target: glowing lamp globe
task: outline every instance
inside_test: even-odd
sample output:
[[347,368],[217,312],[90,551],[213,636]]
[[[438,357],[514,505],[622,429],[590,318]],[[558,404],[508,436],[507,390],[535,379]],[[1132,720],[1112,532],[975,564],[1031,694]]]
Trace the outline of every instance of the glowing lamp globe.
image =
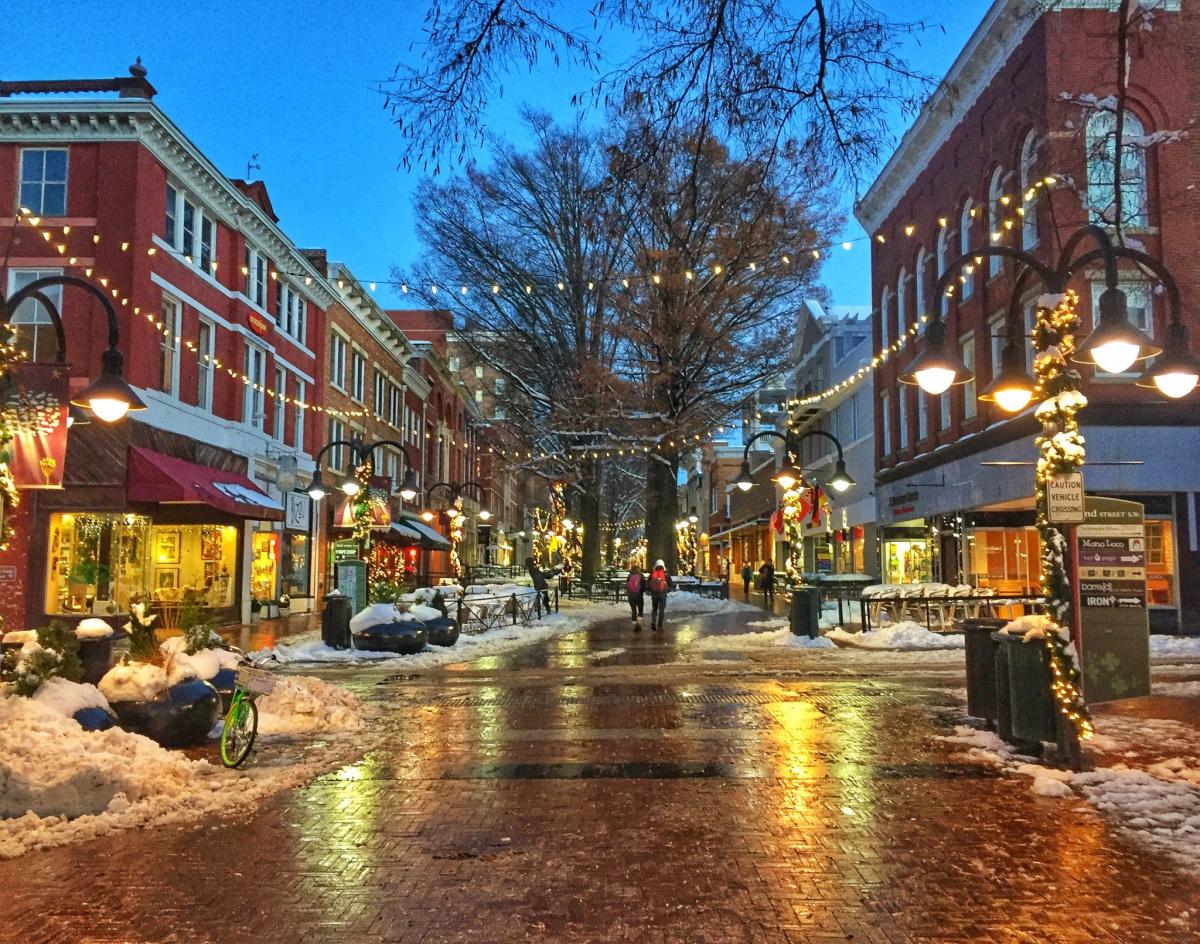
[[1138,344],[1121,340],[1116,340],[1094,346],[1091,351],[1092,358],[1097,366],[1102,370],[1108,373],[1123,373],[1131,367],[1138,358],[1141,349]]
[[1015,413],[1025,408],[1032,398],[1033,390],[1013,387],[996,390],[993,399],[1005,412]]
[[1178,399],[1188,395],[1197,385],[1200,380],[1200,374],[1184,372],[1161,373],[1154,377],[1154,382],[1159,391],[1173,399]]
[[1188,395],[1195,389],[1200,378],[1200,360],[1189,352],[1186,327],[1179,321],[1168,326],[1167,339],[1163,352],[1136,382],[1140,386],[1153,388],[1171,399],[1178,399]]
[[929,323],[926,335],[926,348],[911,364],[908,370],[898,378],[903,383],[914,384],[929,395],[941,395],[953,385],[968,382],[973,376],[972,372],[947,350],[944,324],[940,319]]
[[361,491],[361,485],[359,481],[352,476],[348,476],[341,484],[340,488],[347,497],[356,497]]
[[916,383],[925,393],[932,395],[941,395],[953,385],[956,374],[954,370],[944,367],[933,366],[914,372]]
[[1103,371],[1110,373],[1124,373],[1138,360],[1155,356],[1162,351],[1146,334],[1129,322],[1127,314],[1127,301],[1124,292],[1117,288],[1108,288],[1101,295],[1099,301],[1099,323],[1074,355],[1074,359],[1080,362],[1093,364]]

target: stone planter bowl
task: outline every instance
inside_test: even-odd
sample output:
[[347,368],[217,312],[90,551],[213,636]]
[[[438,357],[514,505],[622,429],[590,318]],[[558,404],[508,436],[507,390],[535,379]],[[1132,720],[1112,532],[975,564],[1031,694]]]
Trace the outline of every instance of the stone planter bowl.
[[124,729],[147,736],[164,747],[184,747],[204,744],[220,716],[221,696],[210,683],[197,679],[191,679],[174,685],[152,700],[116,702],[111,705]]
[[412,654],[424,649],[428,641],[428,634],[424,622],[413,618],[403,617],[395,622],[376,624],[352,635],[354,648],[360,650],[394,652],[400,654]]

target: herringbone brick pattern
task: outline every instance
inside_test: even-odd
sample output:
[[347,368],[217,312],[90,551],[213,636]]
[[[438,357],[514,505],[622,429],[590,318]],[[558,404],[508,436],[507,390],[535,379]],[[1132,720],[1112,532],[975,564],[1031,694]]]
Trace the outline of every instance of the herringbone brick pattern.
[[[354,764],[280,799],[241,822],[121,835],[0,863],[0,940],[27,942],[454,942],[461,941],[804,942],[1152,943],[1198,940],[1191,922],[1168,923],[1200,902],[1200,884],[1120,837],[1081,801],[1037,799],[1027,783],[963,761],[934,736],[948,724],[954,702],[945,690],[911,678],[870,672],[768,675],[761,664],[688,661],[675,649],[675,634],[738,619],[726,616],[669,627],[665,638],[635,637],[618,621],[508,657],[402,679],[340,669],[334,674],[384,705],[384,746]],[[602,665],[588,664],[586,654],[627,649]]]

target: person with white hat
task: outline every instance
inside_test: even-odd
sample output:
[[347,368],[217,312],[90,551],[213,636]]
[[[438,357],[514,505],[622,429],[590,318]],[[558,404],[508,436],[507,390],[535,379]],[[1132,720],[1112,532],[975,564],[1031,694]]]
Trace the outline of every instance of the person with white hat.
[[646,587],[651,597],[652,604],[651,627],[653,631],[661,631],[665,614],[667,596],[671,583],[671,579],[667,573],[664,560],[658,559],[655,564],[646,582]]

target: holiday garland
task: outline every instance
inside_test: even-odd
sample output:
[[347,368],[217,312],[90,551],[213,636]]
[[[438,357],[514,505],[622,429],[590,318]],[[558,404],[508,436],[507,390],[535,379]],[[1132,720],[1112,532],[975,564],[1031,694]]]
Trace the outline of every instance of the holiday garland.
[[1073,594],[1067,563],[1068,543],[1064,534],[1048,517],[1048,484],[1057,476],[1078,472],[1084,463],[1085,443],[1075,414],[1088,403],[1080,388],[1080,374],[1069,365],[1080,323],[1076,310],[1078,296],[1070,291],[1060,296],[1040,297],[1033,337],[1036,394],[1042,401],[1035,412],[1044,429],[1035,441],[1039,452],[1036,474],[1037,527],[1041,538],[1041,586],[1051,622],[1044,635],[1052,676],[1052,691],[1060,713],[1071,724],[1080,739],[1088,739],[1095,731],[1082,695],[1080,669],[1069,631]]
[[[0,409],[0,550],[8,550],[12,534],[10,519],[11,511],[19,504],[19,495],[9,464],[13,439],[12,418],[7,409]],[[11,333],[0,342],[0,388],[9,391],[13,388],[10,373],[11,365],[21,357],[12,341]]]
[[803,494],[808,486],[801,481],[797,481],[794,486],[783,492],[782,503],[783,536],[788,545],[788,553],[785,563],[785,569],[789,586],[798,586],[803,582],[802,575],[803,519],[804,515]]
[[461,577],[463,573],[461,557],[459,553],[459,547],[463,538],[463,499],[459,496],[455,498],[453,507],[457,513],[450,522],[450,560],[452,572],[455,577]]

